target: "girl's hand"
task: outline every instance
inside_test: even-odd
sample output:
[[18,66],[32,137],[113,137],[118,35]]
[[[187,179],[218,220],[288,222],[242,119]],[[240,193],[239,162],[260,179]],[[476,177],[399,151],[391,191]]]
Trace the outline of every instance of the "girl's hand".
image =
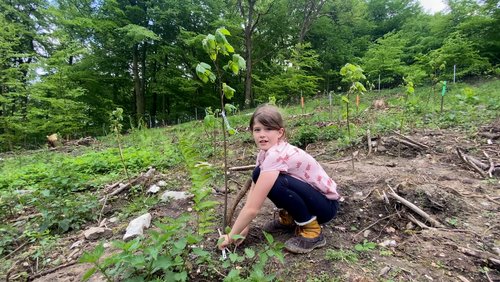
[[221,251],[222,250],[227,247],[232,243],[230,239],[228,234],[225,234],[221,235],[218,241],[218,247]]

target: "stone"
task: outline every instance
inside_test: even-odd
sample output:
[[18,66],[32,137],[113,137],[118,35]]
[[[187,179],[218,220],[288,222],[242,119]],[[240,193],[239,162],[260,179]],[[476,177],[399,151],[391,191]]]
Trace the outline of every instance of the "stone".
[[184,191],[167,191],[161,195],[161,201],[169,201],[170,199],[177,200],[188,199],[194,196]]
[[85,238],[88,240],[96,240],[100,238],[113,236],[112,235],[112,230],[108,228],[100,227],[92,227],[83,232]]
[[147,193],[155,194],[156,193],[160,190],[160,186],[159,186],[155,184],[151,185],[147,191]]
[[144,228],[149,228],[151,223],[151,219],[152,217],[150,213],[146,213],[146,214],[140,216],[131,221],[128,226],[124,235],[123,240],[127,241],[132,239],[138,236],[143,235]]

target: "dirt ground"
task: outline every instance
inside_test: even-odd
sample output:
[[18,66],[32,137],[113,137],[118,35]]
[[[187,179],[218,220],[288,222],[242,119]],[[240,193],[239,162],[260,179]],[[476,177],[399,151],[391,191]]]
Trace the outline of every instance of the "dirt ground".
[[[317,158],[337,183],[342,197],[340,213],[333,221],[323,226],[323,231],[327,239],[327,245],[308,254],[296,255],[286,253],[284,266],[277,263],[270,263],[269,268],[283,281],[500,281],[500,218],[498,214],[500,206],[500,177],[485,179],[462,161],[455,152],[457,147],[462,148],[464,153],[488,163],[485,152],[497,166],[500,162],[500,138],[489,139],[479,134],[468,135],[458,130],[425,130],[405,135],[412,140],[424,144],[427,148],[418,148],[397,143],[389,136],[378,139],[379,147],[367,155],[366,141],[352,152],[335,150],[334,143],[316,143],[307,147],[307,151]],[[89,266],[76,263],[39,278],[34,281],[78,281]],[[363,242],[373,242],[379,244],[374,250],[359,252],[357,262],[327,259],[325,255],[329,250],[354,250],[354,246]],[[273,203],[266,201],[264,210],[257,218],[243,247],[262,244],[262,234],[259,227],[273,217]],[[254,164],[252,144],[234,144],[234,157],[230,161],[230,166]],[[175,216],[191,207],[188,201],[154,209],[153,216]],[[436,222],[432,223],[390,195],[392,189],[399,195],[423,211]],[[234,190],[249,177],[250,171],[231,173],[231,186]],[[67,237],[61,245],[67,246],[53,257],[67,257],[71,251],[67,247],[78,240],[78,236]],[[500,132],[500,120],[480,129],[484,132]],[[127,223],[110,225],[119,239]],[[86,241],[84,249],[91,249],[95,243]],[[280,235],[275,238],[284,242],[290,235]],[[104,281],[96,273],[90,281]],[[223,203],[223,195],[215,193],[216,197]],[[195,275],[191,281],[202,281]],[[231,202],[237,192],[230,194]],[[348,160],[354,155],[354,163]]]

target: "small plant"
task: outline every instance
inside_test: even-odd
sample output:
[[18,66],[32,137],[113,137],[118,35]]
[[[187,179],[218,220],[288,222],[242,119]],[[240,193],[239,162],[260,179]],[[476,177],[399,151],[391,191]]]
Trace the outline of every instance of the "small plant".
[[110,120],[111,124],[111,130],[115,135],[119,150],[121,160],[125,174],[129,182],[131,182],[127,169],[123,155],[123,153],[121,141],[121,134],[123,118],[123,110],[122,108],[118,108],[112,112]]
[[318,128],[314,126],[304,126],[299,129],[297,133],[294,134],[294,138],[290,143],[303,149],[304,149],[310,144],[318,141],[320,135],[319,131],[320,132]]
[[454,217],[452,218],[446,218],[446,222],[454,227],[457,227],[458,225],[458,219]]
[[353,263],[358,261],[358,255],[354,252],[347,250],[342,249],[338,250],[328,249],[326,252],[325,257],[326,259],[334,261],[340,261],[348,263]]
[[[232,268],[223,281],[274,281],[276,277],[276,274],[266,273],[265,267],[270,258],[276,258],[280,263],[284,264],[284,256],[282,252],[283,247],[283,243],[274,241],[274,238],[268,233],[264,232],[267,244],[264,249],[257,252],[249,248],[244,248],[244,254],[237,254],[236,249],[227,257],[230,259],[223,261],[222,266],[227,269]],[[249,263],[253,267],[245,272],[240,271],[241,267],[236,267],[240,264],[244,264],[245,262]]]
[[359,252],[368,252],[375,249],[377,246],[377,244],[373,242],[368,241],[365,239],[362,243],[358,244],[355,245],[355,250]]

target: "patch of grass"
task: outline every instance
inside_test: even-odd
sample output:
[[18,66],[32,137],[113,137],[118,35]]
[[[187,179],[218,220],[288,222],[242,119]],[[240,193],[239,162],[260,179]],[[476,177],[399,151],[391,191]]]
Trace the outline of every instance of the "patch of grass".
[[357,262],[359,258],[358,257],[357,253],[354,252],[349,250],[340,249],[338,250],[328,249],[325,254],[325,258],[332,261],[341,261],[347,263],[353,263]]

